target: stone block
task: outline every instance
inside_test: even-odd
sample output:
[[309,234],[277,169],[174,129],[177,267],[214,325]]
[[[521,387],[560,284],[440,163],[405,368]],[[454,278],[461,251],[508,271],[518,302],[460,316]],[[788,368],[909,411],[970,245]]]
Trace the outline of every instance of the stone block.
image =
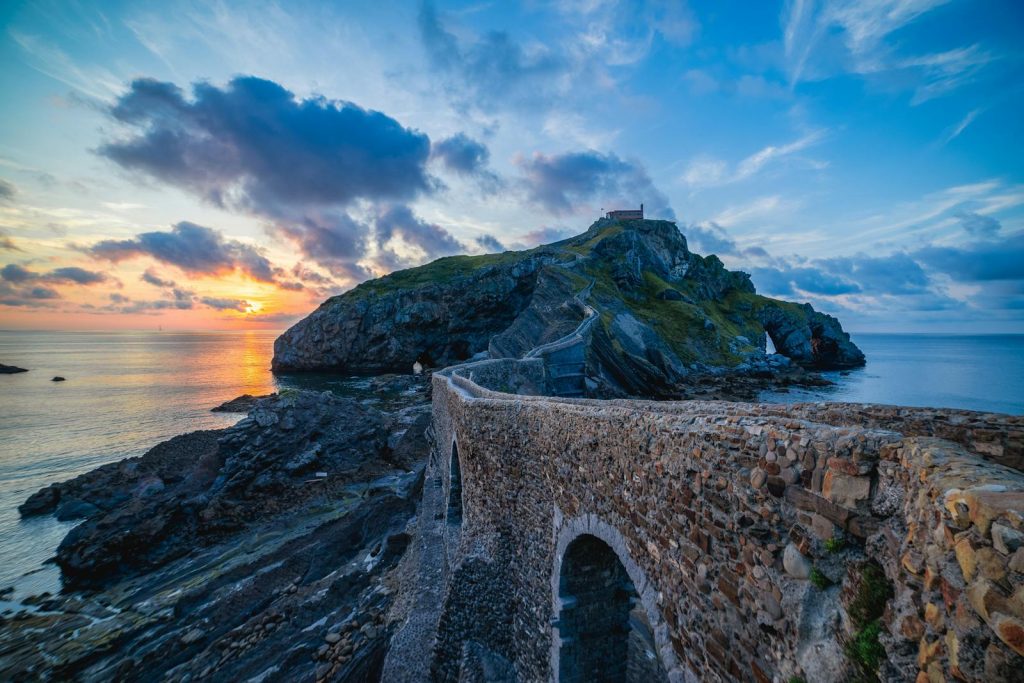
[[822,493],[825,498],[846,507],[855,507],[859,502],[867,499],[870,493],[871,481],[868,476],[852,476],[829,469],[825,474],[822,486]]
[[1024,533],[1007,525],[998,522],[994,522],[991,527],[991,533],[994,547],[1002,554],[1007,555],[1015,552],[1024,545]]

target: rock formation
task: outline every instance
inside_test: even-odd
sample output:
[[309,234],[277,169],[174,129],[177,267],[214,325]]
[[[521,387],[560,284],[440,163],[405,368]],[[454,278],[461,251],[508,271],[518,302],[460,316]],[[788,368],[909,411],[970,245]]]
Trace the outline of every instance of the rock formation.
[[0,374],[15,374],[27,372],[28,370],[20,367],[2,364],[0,364]]
[[274,371],[328,371],[350,374],[409,372],[416,361],[437,368],[477,356],[518,357],[533,348],[564,336],[585,320],[588,305],[598,316],[585,338],[585,371],[591,396],[677,396],[698,377],[773,373],[785,364],[765,358],[766,338],[771,337],[778,353],[805,368],[824,369],[860,366],[866,360],[836,319],[800,305],[759,296],[746,273],[728,271],[717,257],[693,254],[673,222],[649,220],[616,221],[602,218],[581,236],[522,252],[445,258],[361,284],[349,292],[330,299],[275,341]]
[[229,429],[191,433],[163,442],[142,456],[113,463],[37,492],[20,509],[24,516],[54,512],[64,518],[86,518],[62,542],[57,553],[66,589],[58,596],[39,596],[17,614],[0,616],[0,680],[376,680],[393,627],[385,619],[399,587],[398,566],[409,544],[408,528],[421,494],[430,417],[424,377],[388,382],[386,389],[402,388],[405,408],[388,412],[371,403],[324,392],[293,391],[257,401],[248,417]]

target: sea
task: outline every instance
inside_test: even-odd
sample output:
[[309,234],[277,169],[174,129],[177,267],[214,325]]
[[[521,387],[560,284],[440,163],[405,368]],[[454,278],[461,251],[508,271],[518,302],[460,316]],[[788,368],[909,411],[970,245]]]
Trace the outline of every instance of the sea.
[[[101,465],[139,455],[161,441],[187,431],[227,427],[243,416],[209,411],[212,407],[244,393],[259,395],[287,388],[316,388],[345,393],[366,379],[309,375],[275,378],[269,371],[276,331],[206,332],[50,332],[0,331],[0,363],[31,369],[26,373],[0,376],[0,612],[13,608],[26,597],[60,590],[59,571],[49,560],[74,522],[60,522],[48,516],[20,520],[16,507],[40,487],[71,478]],[[834,384],[817,389],[764,392],[760,400],[775,402],[834,401],[884,403],[928,407],[945,407],[1016,414],[1024,414],[1024,335],[967,336],[860,334],[852,337],[869,358],[866,368],[825,374]],[[64,382],[51,382],[53,376],[66,377]]]

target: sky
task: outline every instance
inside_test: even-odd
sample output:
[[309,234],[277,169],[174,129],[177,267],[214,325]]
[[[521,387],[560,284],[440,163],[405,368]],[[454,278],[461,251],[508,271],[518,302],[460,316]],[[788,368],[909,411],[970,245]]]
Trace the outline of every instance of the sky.
[[761,294],[811,303],[857,332],[1024,333],[1024,4],[1013,0],[707,1],[335,2],[7,1],[0,6],[0,301],[0,329],[281,329],[360,281],[447,255],[527,248],[584,231],[604,211],[644,204],[648,217],[674,219],[694,252],[717,255],[731,268],[747,271]]

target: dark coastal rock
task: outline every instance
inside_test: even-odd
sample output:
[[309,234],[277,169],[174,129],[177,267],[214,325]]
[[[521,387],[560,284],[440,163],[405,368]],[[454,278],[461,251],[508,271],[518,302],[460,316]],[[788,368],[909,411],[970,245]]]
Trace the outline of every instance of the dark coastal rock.
[[[199,546],[237,532],[257,520],[273,518],[310,495],[332,488],[320,480],[307,481],[313,470],[325,472],[329,478],[353,479],[362,468],[380,469],[387,441],[384,415],[353,400],[327,393],[299,392],[257,401],[248,418],[222,432],[197,432],[168,441],[135,463],[118,462],[115,476],[96,475],[107,486],[83,485],[78,500],[106,511],[92,515],[65,538],[58,549],[57,561],[69,583],[95,584],[159,566]],[[67,498],[73,482],[61,492]],[[171,461],[178,465],[173,471],[166,466]]]
[[14,374],[26,372],[29,370],[20,367],[0,364],[0,374]]
[[66,381],[66,378],[62,376],[54,376],[51,381],[54,382],[62,382]]
[[779,353],[807,369],[846,368],[864,364],[864,357],[835,319],[806,306],[758,296],[747,273],[728,271],[717,257],[693,254],[673,222],[648,220],[616,221],[602,218],[582,235],[528,251],[478,256],[451,257],[364,283],[327,301],[275,341],[274,372],[317,370],[353,374],[411,371],[413,364],[443,366],[477,357],[516,357],[573,332],[592,309],[598,316],[582,343],[589,395],[679,397],[696,378],[720,372],[748,378],[747,359],[763,355],[769,335]]
[[225,402],[211,409],[212,412],[247,413],[253,408],[258,400],[264,399],[273,396],[272,394],[257,396],[249,394],[244,394],[235,398]]
[[59,596],[39,596],[42,611],[0,620],[0,680],[20,680],[29,671],[33,680],[314,680],[318,672],[331,680],[378,680],[394,625],[387,618],[402,576],[398,566],[411,542],[407,532],[422,491],[430,417],[425,378],[395,377],[380,384],[403,394],[403,407],[388,413],[329,393],[294,391],[258,401],[249,416],[233,428],[182,435],[158,445],[141,457],[114,463],[36,493],[22,508],[40,511],[91,505],[95,507],[61,544],[57,559],[65,577],[65,589]]
[[23,503],[17,508],[22,517],[27,517],[50,513],[54,511],[61,497],[61,489],[59,484],[54,484],[43,488],[33,494]]

